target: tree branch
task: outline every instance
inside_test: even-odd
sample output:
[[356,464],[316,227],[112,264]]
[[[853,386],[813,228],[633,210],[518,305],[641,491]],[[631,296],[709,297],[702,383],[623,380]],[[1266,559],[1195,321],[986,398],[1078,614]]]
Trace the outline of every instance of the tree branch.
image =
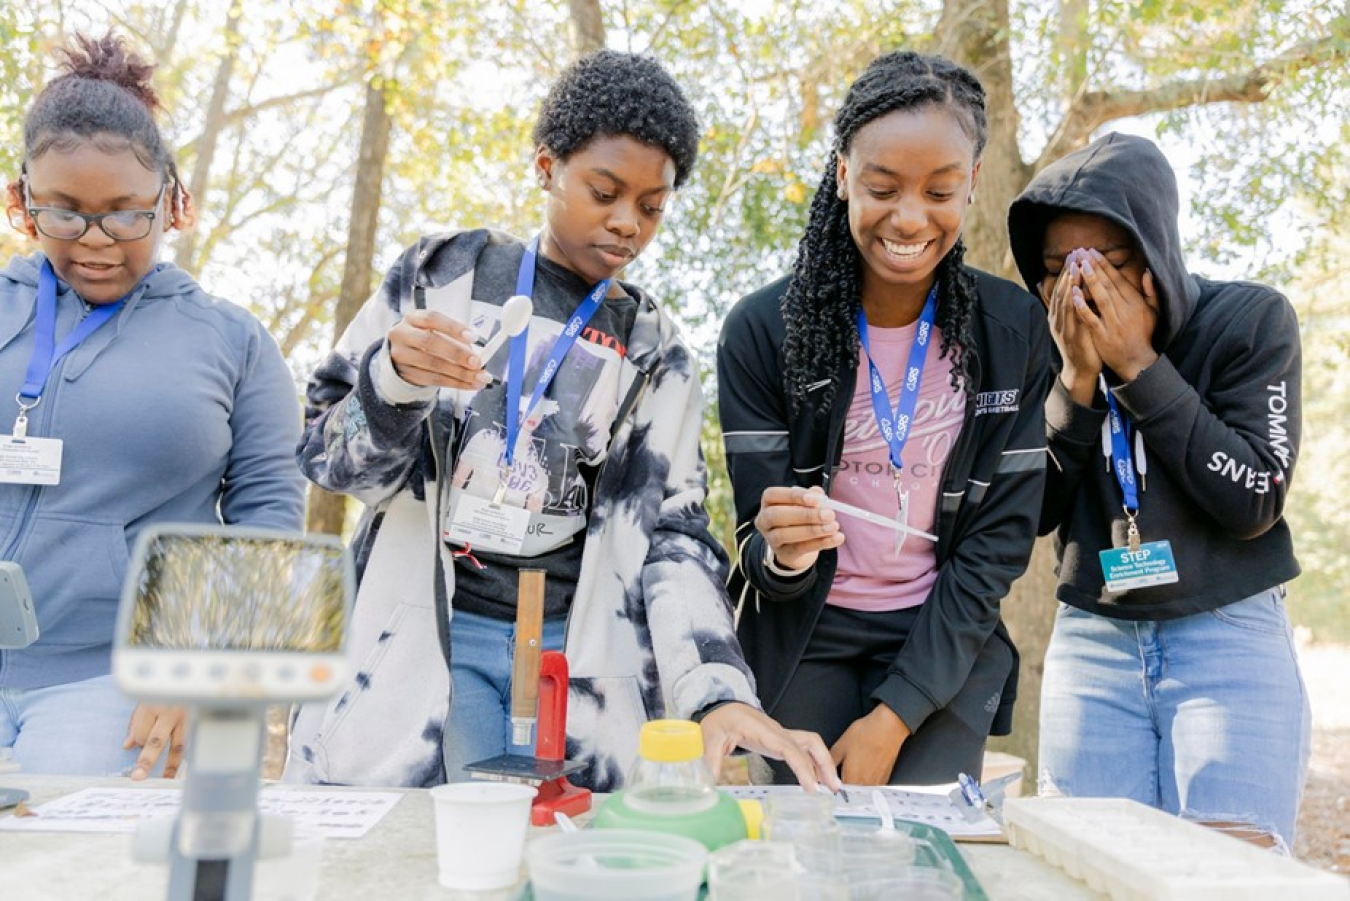
[[[281,107],[303,100],[322,95],[354,84],[360,70],[353,70],[334,82],[309,89],[288,94],[274,96],[258,102],[244,105],[225,113],[222,122],[222,128],[236,125],[272,108]],[[180,153],[187,154],[195,153],[197,146],[204,136],[199,134],[179,148]]]
[[1192,106],[1225,102],[1256,103],[1265,101],[1273,89],[1299,71],[1350,57],[1342,37],[1335,35],[1316,40],[1300,43],[1281,54],[1244,72],[1211,78],[1180,80],[1139,91],[1083,91],[1072,101],[1068,111],[1033,167],[1037,171],[1072,150],[1086,143],[1092,132],[1102,125],[1125,117],[1176,110]]
[[606,36],[602,13],[598,0],[569,0],[569,15],[574,31],[574,41],[575,55],[579,57],[604,48],[606,44]]

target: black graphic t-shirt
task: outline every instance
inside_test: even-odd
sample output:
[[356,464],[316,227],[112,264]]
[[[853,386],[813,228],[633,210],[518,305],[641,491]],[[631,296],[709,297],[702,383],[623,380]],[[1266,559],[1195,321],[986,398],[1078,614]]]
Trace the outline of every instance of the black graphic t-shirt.
[[[502,503],[529,511],[529,526],[518,555],[495,552],[452,541],[456,560],[454,608],[504,619],[515,619],[518,568],[545,569],[545,615],[554,617],[567,611],[577,582],[594,478],[605,459],[620,398],[620,366],[636,314],[637,300],[626,296],[606,299],[573,346],[538,404],[523,418]],[[453,450],[449,512],[452,517],[462,495],[492,499],[502,481],[502,463],[506,442],[506,417],[508,341],[485,366],[498,380],[475,394],[464,411],[463,426]],[[565,268],[538,257],[521,405],[526,406],[554,342],[592,286]],[[497,331],[502,303],[514,293],[523,245],[490,245],[485,248],[476,267],[470,323],[485,339]]]

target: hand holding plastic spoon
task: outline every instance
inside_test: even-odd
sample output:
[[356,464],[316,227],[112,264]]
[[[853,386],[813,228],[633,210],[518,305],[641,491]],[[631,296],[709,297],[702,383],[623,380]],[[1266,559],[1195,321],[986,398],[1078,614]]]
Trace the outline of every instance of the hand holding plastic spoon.
[[522,333],[528,326],[532,313],[532,302],[530,297],[523,295],[513,295],[503,305],[498,330],[486,344],[482,345],[478,352],[481,360],[486,364],[496,353],[505,341]]

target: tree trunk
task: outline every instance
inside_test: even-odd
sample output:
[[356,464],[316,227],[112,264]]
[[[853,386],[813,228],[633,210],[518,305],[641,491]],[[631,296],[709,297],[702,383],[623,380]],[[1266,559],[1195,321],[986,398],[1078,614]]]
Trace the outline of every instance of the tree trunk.
[[[371,293],[373,278],[373,262],[381,196],[383,171],[387,156],[392,125],[381,81],[377,76],[369,82],[366,90],[365,109],[355,179],[344,268],[334,320],[334,340],[340,337]],[[346,511],[346,496],[330,493],[311,486],[307,527],[309,531],[342,535]]]
[[[189,182],[188,189],[199,210],[204,208],[214,154],[225,125],[225,109],[233,67],[236,62],[243,3],[233,1],[229,7],[224,31],[225,53],[220,62],[214,81],[201,139],[197,144],[197,156]],[[195,260],[197,233],[195,229],[190,229],[180,235],[176,248],[174,261],[177,266],[189,272],[196,272]]]
[[[947,0],[935,34],[940,36],[936,50],[973,70],[981,80],[987,95],[988,137],[975,192],[977,199],[967,214],[964,232],[970,264],[1020,282],[1011,257],[1006,224],[1007,208],[1032,177],[1031,167],[1023,162],[1017,138],[1019,121],[1014,95],[1007,0]],[[993,745],[1027,760],[1026,777],[1034,782],[1037,766],[1036,756],[1041,678],[1044,654],[1053,624],[1055,579],[1053,550],[1047,538],[1038,543],[1026,574],[1014,584],[1003,604],[1003,615],[1021,655],[1021,672],[1013,735]]]
[[606,37],[602,13],[598,0],[569,0],[570,17],[573,27],[576,56],[580,57],[605,47]]
[[1024,793],[1033,794],[1038,770],[1037,754],[1040,695],[1045,653],[1053,626],[1056,607],[1055,592],[1058,581],[1054,571],[1055,557],[1052,537],[1038,539],[1027,572],[1013,586],[1003,605],[1003,617],[1020,655],[1020,674],[1012,735],[990,741],[990,749],[1011,753],[1026,760]]
[[939,38],[935,50],[971,69],[980,79],[986,91],[988,137],[975,190],[976,200],[968,212],[964,230],[969,264],[1006,277],[1017,279],[1008,248],[1005,214],[1012,201],[1029,180],[1031,173],[1022,160],[1018,140],[1019,117],[1014,96],[1007,0],[951,0],[945,3],[935,33]]

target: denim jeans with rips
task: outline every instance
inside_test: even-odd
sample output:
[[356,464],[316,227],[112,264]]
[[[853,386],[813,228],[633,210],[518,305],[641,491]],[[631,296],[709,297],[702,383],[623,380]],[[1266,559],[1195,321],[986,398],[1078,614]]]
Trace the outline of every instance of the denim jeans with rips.
[[1281,587],[1276,587],[1213,611],[1165,621],[1129,621],[1096,616],[1061,603],[1045,662],[1040,719],[1039,792],[1071,796],[1129,798],[1199,822],[1244,824],[1275,837],[1286,850],[1293,847],[1297,814],[1311,748],[1311,716]]

